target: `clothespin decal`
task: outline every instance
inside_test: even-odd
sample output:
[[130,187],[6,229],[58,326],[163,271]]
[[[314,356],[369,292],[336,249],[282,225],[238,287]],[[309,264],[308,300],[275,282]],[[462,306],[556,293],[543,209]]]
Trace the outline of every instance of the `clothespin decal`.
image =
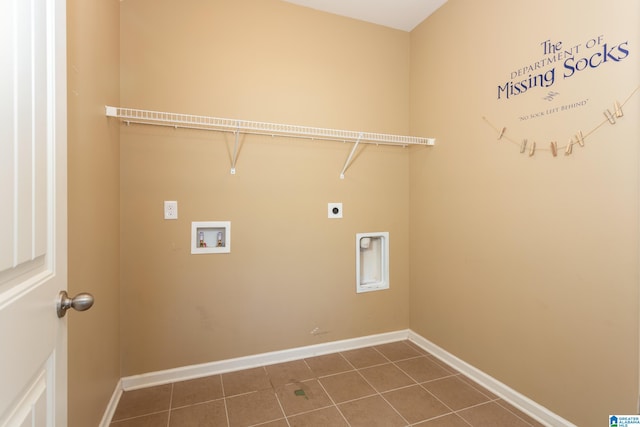
[[[592,138],[596,131],[600,132],[602,128],[607,128],[606,124],[616,125],[618,120],[621,120],[624,116],[623,109],[633,96],[640,96],[640,86],[636,86],[627,98],[617,98],[610,99],[610,106],[604,105],[602,111],[606,120],[601,119],[595,123],[593,127],[585,130],[578,130],[573,135],[567,134],[568,142],[565,138],[566,143],[557,140],[553,141],[543,138],[541,149],[543,151],[551,151],[554,158],[560,156],[563,151],[565,156],[569,156],[573,154],[574,146],[585,147],[585,139]],[[491,122],[483,115],[482,118],[490,128],[490,132],[495,132],[498,141],[503,139],[519,147],[521,155],[527,153],[529,157],[535,156],[537,141],[525,139],[523,134],[519,139],[514,133],[517,129],[510,128],[509,135],[506,135],[507,126],[502,127]],[[558,92],[549,91],[547,97],[542,98],[548,101],[553,101]],[[546,113],[539,113],[539,115],[550,115],[560,110],[560,108],[554,108],[546,111]],[[530,116],[520,118],[525,121]],[[579,104],[584,105],[588,99]],[[577,104],[570,106],[573,107],[579,105]],[[590,143],[595,142],[590,139]],[[577,151],[581,151],[579,147]]]
[[565,151],[565,156],[572,154],[572,147],[574,143],[574,141],[572,137],[568,144]]
[[615,113],[615,117],[619,118],[622,117],[623,117],[623,113],[622,108],[619,102],[617,100],[614,105]]
[[615,117],[613,113],[608,109],[603,112],[603,113],[609,122],[612,125],[616,123]]

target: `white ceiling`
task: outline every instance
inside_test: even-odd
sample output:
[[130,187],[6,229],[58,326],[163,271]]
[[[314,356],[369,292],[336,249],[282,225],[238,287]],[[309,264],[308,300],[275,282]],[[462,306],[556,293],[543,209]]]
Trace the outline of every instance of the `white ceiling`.
[[288,2],[318,10],[369,22],[405,31],[411,31],[419,24],[448,0],[283,0]]

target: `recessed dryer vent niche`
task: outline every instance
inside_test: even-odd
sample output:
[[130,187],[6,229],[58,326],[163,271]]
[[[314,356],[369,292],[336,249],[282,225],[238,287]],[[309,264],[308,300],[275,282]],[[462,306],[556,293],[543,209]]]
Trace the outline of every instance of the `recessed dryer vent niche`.
[[360,233],[356,234],[356,291],[359,293],[381,290],[389,288],[389,232],[376,232],[374,233]]
[[231,248],[230,221],[210,221],[208,222],[192,222],[191,237],[191,254],[197,254],[224,253],[229,253]]

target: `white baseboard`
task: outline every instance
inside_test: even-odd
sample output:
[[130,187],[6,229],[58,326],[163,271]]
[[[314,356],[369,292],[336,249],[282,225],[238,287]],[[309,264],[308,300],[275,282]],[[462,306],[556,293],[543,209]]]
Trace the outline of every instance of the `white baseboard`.
[[113,394],[108,404],[102,419],[98,427],[109,427],[109,426],[114,415],[121,396],[123,392],[122,384],[122,380],[119,380],[116,386]]
[[467,363],[421,336],[410,330],[408,339],[448,365],[460,372],[488,390],[500,397],[517,408],[545,425],[557,427],[576,427],[575,425],[528,398],[480,370]]
[[136,375],[122,378],[122,387],[125,391],[192,379],[207,376],[279,363],[348,350],[408,339],[409,330],[402,330],[393,332],[374,335],[284,350],[213,362]]
[[392,332],[272,352],[231,359],[141,374],[122,378],[115,391],[104,415],[100,427],[108,427],[123,391],[127,391],[240,370],[349,350],[408,339],[442,361],[540,422],[547,425],[557,427],[576,427],[575,425],[557,415],[478,369],[472,366],[411,330],[402,330]]

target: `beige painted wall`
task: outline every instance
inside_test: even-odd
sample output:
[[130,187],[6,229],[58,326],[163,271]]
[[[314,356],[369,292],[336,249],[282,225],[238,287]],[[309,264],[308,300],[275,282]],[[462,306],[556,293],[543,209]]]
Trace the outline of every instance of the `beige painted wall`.
[[[410,232],[411,276],[411,329],[581,427],[605,424],[608,414],[636,413],[638,390],[638,154],[640,93],[624,106],[624,117],[615,125],[605,124],[588,137],[585,148],[575,147],[572,155],[553,158],[548,145],[554,139],[563,147],[576,131],[591,132],[604,118],[602,111],[625,99],[639,84],[640,33],[637,25],[640,8],[638,1],[546,1],[535,2],[451,0],[411,34],[411,132],[418,134],[428,133],[439,139],[436,149],[411,151],[411,213]],[[609,48],[628,40],[629,57],[617,63],[611,60],[597,68],[580,72],[566,79],[561,77],[563,57],[557,64],[556,84],[546,89],[536,88],[508,99],[497,100],[497,86],[509,81],[511,72],[544,58],[541,43],[546,40],[563,41],[566,48],[583,43],[575,59],[602,51],[603,46],[587,49],[587,41],[602,35]],[[520,117],[584,101],[584,106],[522,121]],[[540,149],[532,158],[520,152],[518,144],[524,137],[537,142]],[[507,127],[506,136],[516,143],[497,139],[497,132],[482,120],[483,115],[498,128]],[[558,93],[551,102],[542,99],[551,89]]]
[[[243,137],[235,175],[229,174],[233,135],[132,125],[121,127],[121,262],[122,274],[123,376],[402,329],[409,328],[409,149],[368,146],[361,151],[342,181],[338,175],[351,148],[349,144],[253,136]],[[407,134],[409,121],[409,34],[318,12],[275,0],[208,1],[128,0],[121,3],[121,105],[136,108],[354,130]],[[390,231],[391,285],[390,290],[355,295],[355,236],[356,232]],[[232,249],[230,254],[190,255],[191,221],[231,221]],[[175,221],[163,221],[163,200],[178,200],[179,219]],[[327,202],[343,202],[344,220],[327,220]],[[323,333],[312,336],[314,327]]]
[[69,0],[67,4],[68,44],[68,173],[69,293],[74,295],[80,292],[91,292],[95,298],[95,306],[85,313],[70,312],[68,316],[69,334],[69,426],[85,427],[98,425],[120,377],[119,266],[119,128],[108,122],[104,115],[104,104],[119,104],[119,24],[119,0],[92,2]]
[[[337,176],[350,149],[347,145],[245,136],[234,177],[229,172],[233,135],[135,126],[121,127],[121,232],[123,376],[410,327],[423,336],[578,425],[597,425],[610,413],[634,413],[638,388],[638,124],[638,94],[625,105],[625,116],[618,124],[599,127],[572,156],[553,158],[546,145],[555,138],[562,147],[576,130],[590,131],[603,120],[602,111],[628,95],[638,84],[637,2],[592,2],[587,9],[579,0],[519,6],[505,0],[482,2],[451,0],[410,35],[274,1],[127,1],[121,3],[121,106],[338,128],[436,136],[436,149],[365,148],[342,181]],[[629,40],[630,58],[577,75],[553,87],[560,93],[546,105],[539,90],[498,102],[497,86],[508,81],[510,72],[542,58],[540,43],[548,38],[576,44],[601,35],[611,44]],[[357,231],[391,231],[392,290],[364,295],[353,294],[354,236]],[[189,228],[192,220],[231,220],[232,253],[224,255],[189,255]],[[533,158],[520,154],[516,143],[496,140],[496,132],[481,119],[484,115],[496,126],[507,126],[507,138],[537,140],[540,149]],[[585,107],[528,120],[518,119],[546,107],[584,101]],[[162,220],[162,200],[179,200],[179,220]],[[345,220],[326,220],[326,202],[343,201]],[[314,337],[309,332],[315,327],[326,333]]]

